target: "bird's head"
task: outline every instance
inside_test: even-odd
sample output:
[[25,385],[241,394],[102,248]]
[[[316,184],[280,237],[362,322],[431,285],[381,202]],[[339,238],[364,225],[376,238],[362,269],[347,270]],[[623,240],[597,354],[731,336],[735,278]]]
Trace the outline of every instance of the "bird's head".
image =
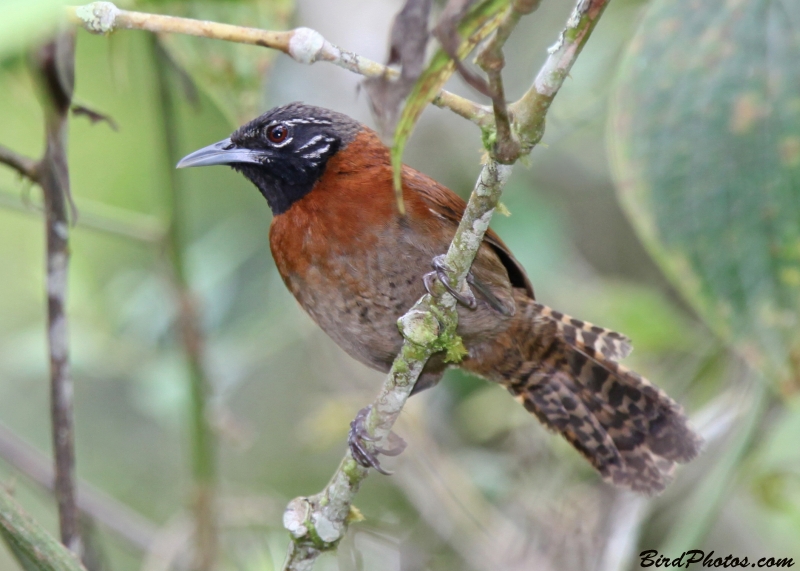
[[177,164],[177,168],[216,165],[228,165],[243,174],[256,185],[267,200],[274,214],[285,212],[293,203],[310,192],[323,173],[328,159],[348,145],[362,128],[361,124],[345,115],[329,110],[300,103],[292,103],[271,110],[236,130],[231,137],[187,155]]

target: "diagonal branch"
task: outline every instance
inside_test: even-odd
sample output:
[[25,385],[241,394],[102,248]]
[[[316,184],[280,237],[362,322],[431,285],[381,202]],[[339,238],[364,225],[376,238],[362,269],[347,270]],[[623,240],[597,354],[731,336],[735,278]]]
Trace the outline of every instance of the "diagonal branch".
[[[446,291],[436,300],[427,294],[397,322],[405,340],[403,346],[378,397],[374,402],[365,423],[371,435],[383,440],[388,436],[428,358],[436,351],[464,349],[455,333],[457,323],[456,300]],[[354,497],[369,471],[355,462],[349,450],[330,482],[323,491],[314,496],[297,498],[290,503],[284,515],[284,524],[293,536],[284,567],[284,571],[303,571],[311,569],[315,560],[322,552],[334,549],[346,532],[348,524],[360,517],[351,505]],[[452,270],[452,281],[463,285],[512,167],[490,160],[483,168],[445,259],[446,266]]]
[[[397,77],[398,71],[332,44],[317,31],[303,27],[285,31],[271,31],[193,19],[122,10],[110,2],[95,2],[82,6],[67,8],[69,20],[90,32],[100,34],[107,34],[119,29],[134,29],[160,33],[174,33],[260,46],[281,51],[301,63],[310,64],[320,61],[325,61],[369,78]],[[486,115],[483,106],[442,89],[433,102],[437,106],[449,109],[461,116],[476,123]]]
[[[370,435],[381,441],[387,438],[428,358],[435,352],[442,350],[455,353],[464,348],[456,334],[457,316],[454,297],[445,292],[435,299],[427,294],[397,322],[405,340],[403,346],[378,397],[374,402],[365,423]],[[284,515],[284,525],[293,535],[283,571],[309,571],[320,554],[334,549],[346,532],[348,524],[361,518],[359,512],[352,507],[352,500],[369,471],[356,463],[349,450],[324,491],[314,496],[297,498],[290,503]],[[545,116],[566,75],[586,41],[608,0],[580,0],[561,35],[559,44],[552,51],[534,83],[533,92],[549,98],[548,105],[530,105],[527,95],[509,110],[513,122],[507,136],[511,138],[511,130],[525,136],[517,150],[506,158],[512,164],[524,153],[529,152],[542,136]],[[497,161],[491,148],[489,159],[482,170],[446,256],[445,265],[450,270],[449,279],[454,291],[461,291],[512,167]],[[532,11],[539,3],[534,0],[518,0],[491,48],[498,53],[513,27],[526,9]],[[504,103],[495,97],[495,114],[503,114]],[[496,87],[501,87],[500,65],[495,75]],[[564,74],[559,81],[552,77],[554,68]]]
[[579,0],[557,42],[548,49],[549,56],[539,71],[530,89],[517,101],[510,106],[510,111],[514,119],[513,129],[528,153],[540,140],[544,132],[544,118],[550,106],[610,0]]

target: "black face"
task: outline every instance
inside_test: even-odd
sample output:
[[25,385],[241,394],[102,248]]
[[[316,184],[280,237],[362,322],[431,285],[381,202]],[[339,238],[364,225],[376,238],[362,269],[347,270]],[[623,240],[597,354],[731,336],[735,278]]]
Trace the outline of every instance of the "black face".
[[190,154],[179,163],[177,167],[227,164],[243,174],[255,184],[265,197],[275,215],[285,212],[296,201],[310,192],[323,173],[328,159],[351,142],[362,127],[359,123],[342,114],[325,109],[298,103],[294,103],[272,110],[239,128],[230,138]]

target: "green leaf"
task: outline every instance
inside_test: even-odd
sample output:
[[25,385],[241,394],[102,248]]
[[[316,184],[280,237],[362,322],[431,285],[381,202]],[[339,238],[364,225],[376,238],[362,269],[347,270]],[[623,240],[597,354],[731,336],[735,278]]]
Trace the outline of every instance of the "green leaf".
[[0,4],[0,59],[25,49],[42,38],[55,27],[58,21],[63,16],[62,7],[66,4],[66,0],[3,0]]
[[5,490],[0,486],[0,535],[25,571],[86,571],[77,558],[24,512]]
[[[238,126],[264,111],[263,91],[267,75],[278,51],[257,46],[218,41],[175,34],[163,37],[163,43],[175,61],[187,71],[200,88],[206,92],[228,118],[232,126]],[[179,16],[271,30],[286,30],[294,8],[294,0],[274,0],[267,2],[255,0],[219,0],[215,2],[158,2],[159,10],[174,16]]]
[[691,0],[657,0],[649,6],[623,63],[612,113],[611,136],[619,193],[630,219],[662,267],[710,326],[726,339],[736,342],[751,362],[772,377],[797,379],[800,345],[800,89],[800,4],[794,0],[740,0],[698,3]]
[[[391,156],[394,173],[395,190],[399,190],[403,154],[405,147],[416,124],[424,109],[436,96],[456,69],[454,63],[446,53],[440,49],[436,53],[417,81],[408,97],[400,116],[394,136],[394,141],[391,151]],[[510,0],[485,0],[469,11],[458,27],[461,36],[467,38],[458,50],[458,56],[463,59],[485,38],[499,25],[503,13],[510,5]]]

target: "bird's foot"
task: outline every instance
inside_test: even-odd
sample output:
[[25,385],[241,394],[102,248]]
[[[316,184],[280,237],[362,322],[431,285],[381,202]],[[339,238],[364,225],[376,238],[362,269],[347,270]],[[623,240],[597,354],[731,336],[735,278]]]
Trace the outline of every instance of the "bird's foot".
[[471,309],[477,308],[477,301],[468,284],[464,284],[462,291],[457,291],[450,285],[448,274],[452,271],[445,263],[445,255],[440,255],[433,258],[432,263],[434,271],[427,273],[423,276],[423,280],[425,287],[429,294],[433,295],[433,281],[436,277],[452,296],[461,304]]
[[387,449],[374,445],[378,439],[368,433],[365,422],[372,407],[370,405],[360,410],[350,425],[350,429],[348,437],[348,444],[352,454],[357,463],[364,467],[371,467],[380,473],[386,475],[393,474],[381,466],[377,456],[381,454],[388,456],[396,456],[403,452],[407,445],[403,439],[392,432],[390,432],[387,438],[392,447]]

